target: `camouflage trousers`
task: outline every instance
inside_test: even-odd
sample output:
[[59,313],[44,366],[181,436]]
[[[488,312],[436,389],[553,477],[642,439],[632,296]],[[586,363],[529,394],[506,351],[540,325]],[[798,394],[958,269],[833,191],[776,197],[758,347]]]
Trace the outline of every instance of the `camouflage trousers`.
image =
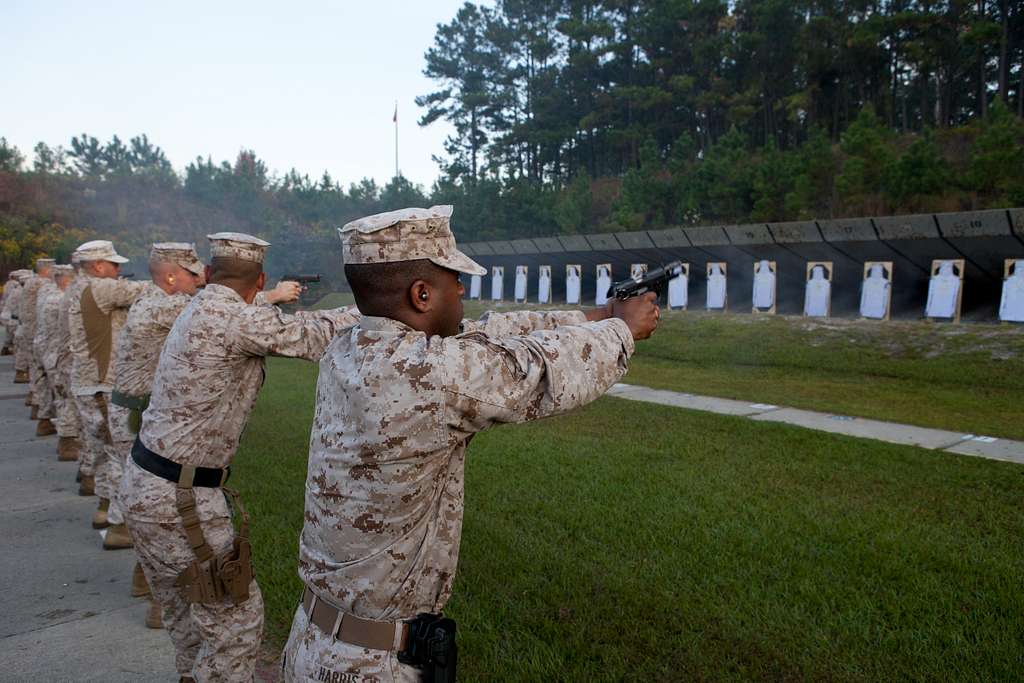
[[410,683],[422,680],[420,670],[400,663],[394,651],[373,650],[349,644],[327,635],[315,625],[310,622],[301,603],[297,608],[282,660],[282,680],[287,683],[310,682],[320,683],[324,681],[342,683],[369,681],[376,683]]
[[9,323],[4,325],[6,333],[5,339],[3,344],[3,348],[11,349],[13,352],[14,346],[14,340],[16,332],[16,324],[13,323]]
[[33,346],[31,363],[29,369],[30,382],[29,386],[32,403],[37,407],[37,416],[41,419],[51,419],[56,417],[52,388],[39,351]]
[[[81,431],[80,466],[82,474],[88,476],[96,476],[98,464],[105,458],[106,447],[110,440],[107,416],[107,409],[109,394],[101,393],[86,395],[75,395],[74,400],[79,414]],[[98,485],[97,493],[103,497],[109,497],[104,494],[100,494]]]
[[15,371],[28,371],[31,363],[32,350],[32,340],[27,337],[27,328],[23,325],[19,324],[16,331],[14,341]]
[[[175,585],[176,577],[196,559],[181,523],[158,523],[135,521],[129,513],[126,520],[133,539],[138,557],[155,598],[161,606],[164,625],[172,640],[176,653],[176,666],[180,675],[193,676],[197,682],[218,681],[253,681],[262,636],[264,613],[262,596],[255,580],[251,583],[249,600],[236,606],[227,600],[218,604],[189,604],[181,591]],[[234,530],[229,519],[220,518],[202,522],[202,530],[208,544],[217,555],[229,551],[234,537]]]
[[75,396],[82,425],[84,454],[81,459],[82,474],[95,476],[95,489],[97,496],[110,500],[108,519],[112,524],[123,523],[123,514],[117,502],[117,493],[127,455],[133,438],[128,424],[129,410],[111,403],[109,393],[101,392],[88,396]]
[[58,435],[62,437],[79,437],[79,420],[78,409],[70,390],[70,381],[68,364],[58,362],[56,366],[47,369],[48,375],[54,378],[53,390],[56,415],[57,419],[56,424]]
[[104,490],[110,490],[108,518],[111,524],[124,524],[124,509],[118,493],[126,464],[136,435],[130,424],[130,409],[110,403],[108,410],[108,431],[111,440],[105,450],[105,457],[101,466],[97,466],[97,491],[102,486]]

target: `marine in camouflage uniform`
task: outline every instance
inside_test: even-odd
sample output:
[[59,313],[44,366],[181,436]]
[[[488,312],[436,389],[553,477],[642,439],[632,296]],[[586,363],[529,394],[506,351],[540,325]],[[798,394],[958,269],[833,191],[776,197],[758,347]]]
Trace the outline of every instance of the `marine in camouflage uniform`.
[[20,343],[16,345],[16,369],[19,364],[24,364],[28,371],[29,381],[29,403],[33,406],[32,419],[53,417],[49,413],[52,409],[52,405],[46,403],[44,371],[34,341],[36,327],[38,295],[41,288],[53,284],[50,272],[55,260],[47,258],[41,258],[36,260],[35,275],[29,278],[25,284],[19,308],[19,325],[17,333]]
[[58,315],[58,352],[56,360],[57,426],[59,437],[57,452],[59,461],[73,461],[78,459],[81,449],[81,428],[78,407],[71,388],[72,358],[69,319],[69,313],[72,302],[79,301],[87,281],[80,271],[80,259],[75,251],[71,256],[72,266],[75,270],[74,276],[64,292],[60,303]]
[[157,243],[152,246],[149,261],[151,280],[132,304],[117,339],[113,369],[115,379],[111,402],[127,411],[126,419],[110,422],[110,433],[114,454],[108,464],[113,492],[107,517],[111,525],[123,524],[123,515],[116,494],[121,480],[124,464],[128,457],[148,399],[162,346],[175,320],[203,283],[204,266],[191,243]]
[[[71,265],[56,265],[52,267],[53,284],[40,289],[37,302],[36,331],[34,339],[34,345],[44,370],[45,398],[42,405],[49,405],[47,409],[41,408],[41,412],[49,412],[55,417],[59,416],[64,397],[59,390],[59,378],[57,370],[57,360],[61,350],[59,322],[60,306],[65,292],[74,275],[74,271]],[[56,433],[66,436],[47,418],[42,418],[37,425],[37,435],[41,436]]]
[[598,398],[625,373],[636,339],[651,333],[660,315],[651,297],[613,304],[615,311],[489,314],[477,322],[461,321],[463,291],[457,273],[484,275],[484,269],[457,250],[449,225],[451,206],[390,212],[350,223],[341,230],[346,274],[360,310],[374,312],[334,338],[320,362],[315,419],[311,433],[303,531],[300,538],[299,574],[305,585],[302,603],[296,611],[282,666],[285,681],[419,681],[421,669],[399,662],[397,655],[408,635],[404,622],[422,613],[440,613],[450,596],[458,558],[463,512],[463,470],[467,444],[474,434],[498,423],[522,422],[564,413]]
[[[131,306],[115,350],[116,377],[110,402],[129,410],[129,420],[111,425],[111,436],[114,449],[119,457],[116,480],[120,483],[124,464],[130,456],[131,446],[141,422],[141,414],[147,405],[158,360],[164,342],[175,320],[204,282],[204,267],[192,243],[154,243],[149,258],[150,284]],[[161,609],[144,580],[141,565],[136,563],[133,579],[133,594],[141,597],[150,594],[150,607],[145,624],[151,628],[161,628]],[[125,523],[119,494],[115,488],[115,496],[111,499],[105,519],[111,524],[118,525]]]
[[[116,457],[111,440],[111,425],[128,420],[128,411],[122,407],[111,405],[110,400],[115,374],[113,351],[131,304],[148,283],[117,279],[119,267],[128,260],[118,255],[109,241],[97,240],[80,245],[77,251],[82,264],[84,280],[80,298],[71,300],[68,311],[72,363],[71,386],[80,417],[83,445],[81,463],[82,485],[79,492],[88,495],[93,487],[101,499],[99,510],[105,510],[113,493],[110,464],[111,459]],[[104,548],[131,547],[124,529],[109,530],[104,540]],[[94,515],[94,526],[101,528],[105,525],[101,515]]]
[[[231,552],[235,537],[224,493],[215,485],[190,487],[178,478],[194,466],[197,479],[212,470],[222,482],[222,471],[230,465],[264,377],[265,356],[272,355],[318,360],[334,334],[357,317],[348,309],[284,314],[274,306],[252,305],[263,281],[261,266],[268,243],[236,232],[211,235],[210,283],[189,304],[174,323],[161,352],[149,402],[120,490],[125,516],[148,581],[163,610],[163,622],[175,646],[177,667],[184,680],[193,677],[199,681],[252,681],[263,627],[263,600],[255,579],[247,586],[248,596],[236,603],[227,594],[220,600],[191,602],[187,593],[175,582],[198,561],[192,535],[197,534],[217,559]],[[178,505],[179,498],[194,501],[193,524],[185,519]],[[169,479],[152,473],[153,461],[178,469]],[[290,299],[298,298],[297,285]]]
[[31,274],[31,270],[19,269],[10,272],[0,302],[0,321],[6,332],[3,348],[3,355],[12,355],[14,351],[15,336],[18,323],[18,313],[23,287],[21,280]]
[[29,367],[30,351],[26,351],[24,335],[19,332],[21,325],[20,317],[21,313],[21,303],[24,297],[25,287],[29,280],[35,276],[32,270],[24,269],[19,272],[20,289],[13,293],[9,305],[10,309],[9,318],[14,324],[13,348],[14,352],[15,370],[14,383],[25,384],[29,383]]

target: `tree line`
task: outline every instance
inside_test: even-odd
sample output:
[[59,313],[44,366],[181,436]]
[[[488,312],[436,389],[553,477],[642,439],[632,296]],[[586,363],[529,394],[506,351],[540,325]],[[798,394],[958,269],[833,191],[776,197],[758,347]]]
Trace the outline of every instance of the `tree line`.
[[1024,3],[986,0],[732,0],[500,0],[492,7],[466,3],[448,24],[439,25],[423,71],[438,87],[419,98],[424,126],[443,118],[456,128],[446,142],[437,194],[462,201],[474,214],[470,222],[495,237],[516,231],[587,231],[723,221],[751,221],[998,205],[1023,201],[1021,173],[1007,159],[1021,150],[1020,118],[1024,115]]
[[715,223],[734,223],[972,209],[1024,204],[1024,3],[1007,1],[609,0],[500,0],[490,7],[466,3],[448,23],[439,25],[423,67],[437,87],[418,98],[424,126],[446,119],[455,128],[437,157],[442,175],[428,190],[398,176],[382,186],[367,178],[344,185],[327,174],[273,173],[253,150],[242,150],[233,161],[198,157],[178,173],[160,147],[144,135],[103,141],[84,133],[55,148],[41,142],[26,153],[0,139],[0,269],[26,262],[38,252],[62,253],[86,236],[109,235],[139,252],[155,239],[201,239],[209,231],[230,229],[255,233],[294,249],[275,250],[288,267],[317,267],[304,252],[322,254],[334,228],[353,218],[402,206],[453,203],[457,237],[468,241]]

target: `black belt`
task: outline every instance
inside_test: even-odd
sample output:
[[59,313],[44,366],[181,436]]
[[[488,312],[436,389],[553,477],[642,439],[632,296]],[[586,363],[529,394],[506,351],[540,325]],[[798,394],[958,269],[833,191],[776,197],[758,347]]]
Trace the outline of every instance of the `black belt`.
[[[137,436],[132,447],[132,458],[139,467],[157,476],[176,484],[181,483],[192,486],[216,488],[222,486],[228,479],[230,475],[230,467],[222,469],[218,468],[183,466],[149,450]],[[191,472],[191,481],[182,481],[183,470],[186,478]]]
[[144,411],[148,406],[150,396],[147,394],[143,396],[133,396],[114,390],[111,396],[111,402],[116,405],[124,407],[130,410],[136,410],[140,412]]

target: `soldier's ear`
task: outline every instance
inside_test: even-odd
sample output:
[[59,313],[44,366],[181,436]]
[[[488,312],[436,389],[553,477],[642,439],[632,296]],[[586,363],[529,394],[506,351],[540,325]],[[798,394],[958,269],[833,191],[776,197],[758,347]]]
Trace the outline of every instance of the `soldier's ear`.
[[421,314],[429,312],[432,308],[432,303],[431,299],[432,295],[429,284],[423,280],[417,280],[410,286],[408,294],[411,307],[416,311]]

